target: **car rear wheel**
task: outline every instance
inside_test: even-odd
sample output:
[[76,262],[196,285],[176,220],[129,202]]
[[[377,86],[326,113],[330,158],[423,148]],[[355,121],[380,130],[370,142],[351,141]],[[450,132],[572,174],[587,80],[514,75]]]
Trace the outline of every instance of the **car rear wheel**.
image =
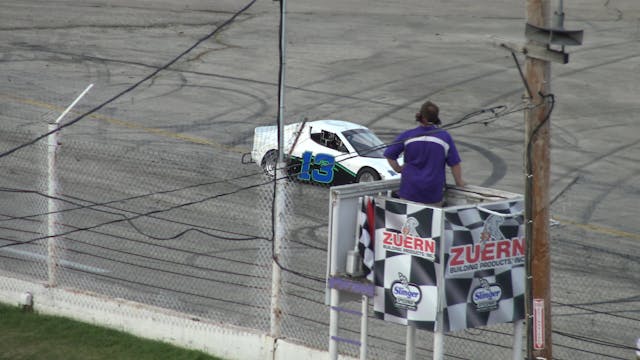
[[358,173],[356,177],[356,182],[358,183],[367,182],[371,182],[376,181],[381,179],[380,175],[373,169],[369,168],[362,168]]
[[276,168],[277,164],[278,152],[275,150],[269,150],[265,155],[262,160],[261,165],[266,175],[270,176],[271,177],[275,176]]

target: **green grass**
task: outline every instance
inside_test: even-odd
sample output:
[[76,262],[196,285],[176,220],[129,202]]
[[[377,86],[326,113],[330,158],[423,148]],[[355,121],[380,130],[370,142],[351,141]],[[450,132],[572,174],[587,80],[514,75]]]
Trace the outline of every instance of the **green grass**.
[[24,312],[17,307],[0,304],[0,359],[6,360],[140,360],[221,360],[202,352],[180,348],[166,343],[144,339],[123,332],[91,325],[61,317],[45,315],[32,312]]

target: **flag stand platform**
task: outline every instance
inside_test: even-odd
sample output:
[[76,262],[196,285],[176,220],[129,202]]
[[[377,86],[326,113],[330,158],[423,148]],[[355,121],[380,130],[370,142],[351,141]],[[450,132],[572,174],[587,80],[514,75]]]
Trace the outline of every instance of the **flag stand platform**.
[[[330,306],[329,359],[337,360],[340,345],[359,347],[361,360],[367,358],[368,310],[369,299],[373,300],[373,316],[379,319],[407,326],[406,360],[415,360],[415,329],[433,331],[433,360],[444,358],[444,333],[513,322],[513,359],[522,358],[522,321],[524,317],[524,273],[525,245],[523,219],[524,200],[521,195],[494,189],[472,186],[459,187],[446,185],[444,207],[436,207],[395,198],[391,195],[399,188],[400,179],[387,180],[338,186],[330,188],[329,225],[325,303]],[[338,319],[345,315],[360,316],[360,340],[339,336]],[[355,301],[360,301],[360,310],[353,309]]]

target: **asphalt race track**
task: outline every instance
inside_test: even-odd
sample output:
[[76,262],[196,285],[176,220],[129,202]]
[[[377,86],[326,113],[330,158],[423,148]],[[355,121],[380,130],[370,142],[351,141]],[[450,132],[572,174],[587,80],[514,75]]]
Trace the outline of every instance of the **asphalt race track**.
[[[147,281],[160,289],[183,285],[178,277],[160,277],[149,269],[160,268],[174,274],[188,271],[195,279],[181,290],[180,300],[159,295],[152,302],[222,320],[230,313],[234,323],[268,330],[268,300],[252,300],[252,293],[234,293],[238,283],[268,297],[270,275],[270,187],[253,187],[269,181],[255,164],[242,164],[242,154],[250,152],[255,126],[276,124],[278,109],[280,3],[272,1],[62,0],[4,0],[0,14],[0,75],[0,165],[6,170],[0,181],[2,189],[40,189],[45,163],[37,156],[46,150],[47,125],[90,83],[93,87],[64,121],[78,120],[61,131],[65,198],[76,206],[102,205],[94,211],[70,211],[63,220],[77,242],[67,245],[67,267],[79,271],[74,281],[91,290],[121,291],[117,279],[130,279],[128,298],[143,299],[138,282]],[[303,1],[287,2],[284,122],[341,118],[368,126],[386,142],[414,124],[414,114],[426,98],[438,103],[444,125],[478,113],[450,129],[463,161],[463,175],[467,183],[519,193],[524,190],[524,87],[512,54],[494,45],[495,37],[524,42],[525,1],[395,0]],[[584,30],[584,44],[564,48],[570,55],[568,64],[552,64],[551,89],[555,99],[551,120],[551,185],[552,297],[562,333],[579,333],[589,326],[599,328],[597,338],[632,347],[640,333],[640,226],[637,221],[640,205],[640,5],[637,0],[565,0],[565,29]],[[287,266],[316,279],[325,277],[328,189],[292,183],[288,188],[289,237]],[[323,283],[293,277],[291,290],[299,301],[290,300],[285,306],[305,324],[287,323],[289,332],[310,333],[313,346],[325,346],[328,318],[307,315],[308,305],[323,306]],[[2,192],[1,214],[6,220],[32,213],[31,203],[43,204],[43,197]],[[0,228],[1,246],[13,239],[28,240],[25,222]],[[33,245],[0,249],[7,256],[36,259],[39,250]],[[42,271],[19,262],[0,257],[0,262],[25,275]],[[569,321],[596,304],[610,316]],[[97,229],[86,239],[78,229],[112,221],[108,234]],[[594,348],[617,359],[632,353],[629,349]],[[206,230],[239,241],[218,243],[201,234]],[[204,276],[206,268],[216,268],[215,286]],[[106,247],[101,258],[86,255],[98,245]],[[122,264],[115,266],[109,252],[118,248]],[[102,274],[107,281],[94,286],[91,274]],[[137,254],[149,252],[160,255],[142,260]],[[201,230],[178,234],[186,228]],[[134,218],[123,222],[122,213]],[[516,55],[521,66],[525,57]]]

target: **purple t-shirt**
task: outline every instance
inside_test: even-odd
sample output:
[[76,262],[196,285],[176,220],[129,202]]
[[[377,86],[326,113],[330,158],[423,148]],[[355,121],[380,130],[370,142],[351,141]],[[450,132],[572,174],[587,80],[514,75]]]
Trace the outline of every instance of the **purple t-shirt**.
[[452,138],[448,132],[435,126],[419,126],[400,134],[393,143],[384,152],[384,157],[396,160],[404,152],[404,161],[400,187],[398,194],[401,198],[413,201],[427,203],[436,203],[443,200],[443,192],[446,180],[445,165],[453,166],[461,162],[459,155]]

